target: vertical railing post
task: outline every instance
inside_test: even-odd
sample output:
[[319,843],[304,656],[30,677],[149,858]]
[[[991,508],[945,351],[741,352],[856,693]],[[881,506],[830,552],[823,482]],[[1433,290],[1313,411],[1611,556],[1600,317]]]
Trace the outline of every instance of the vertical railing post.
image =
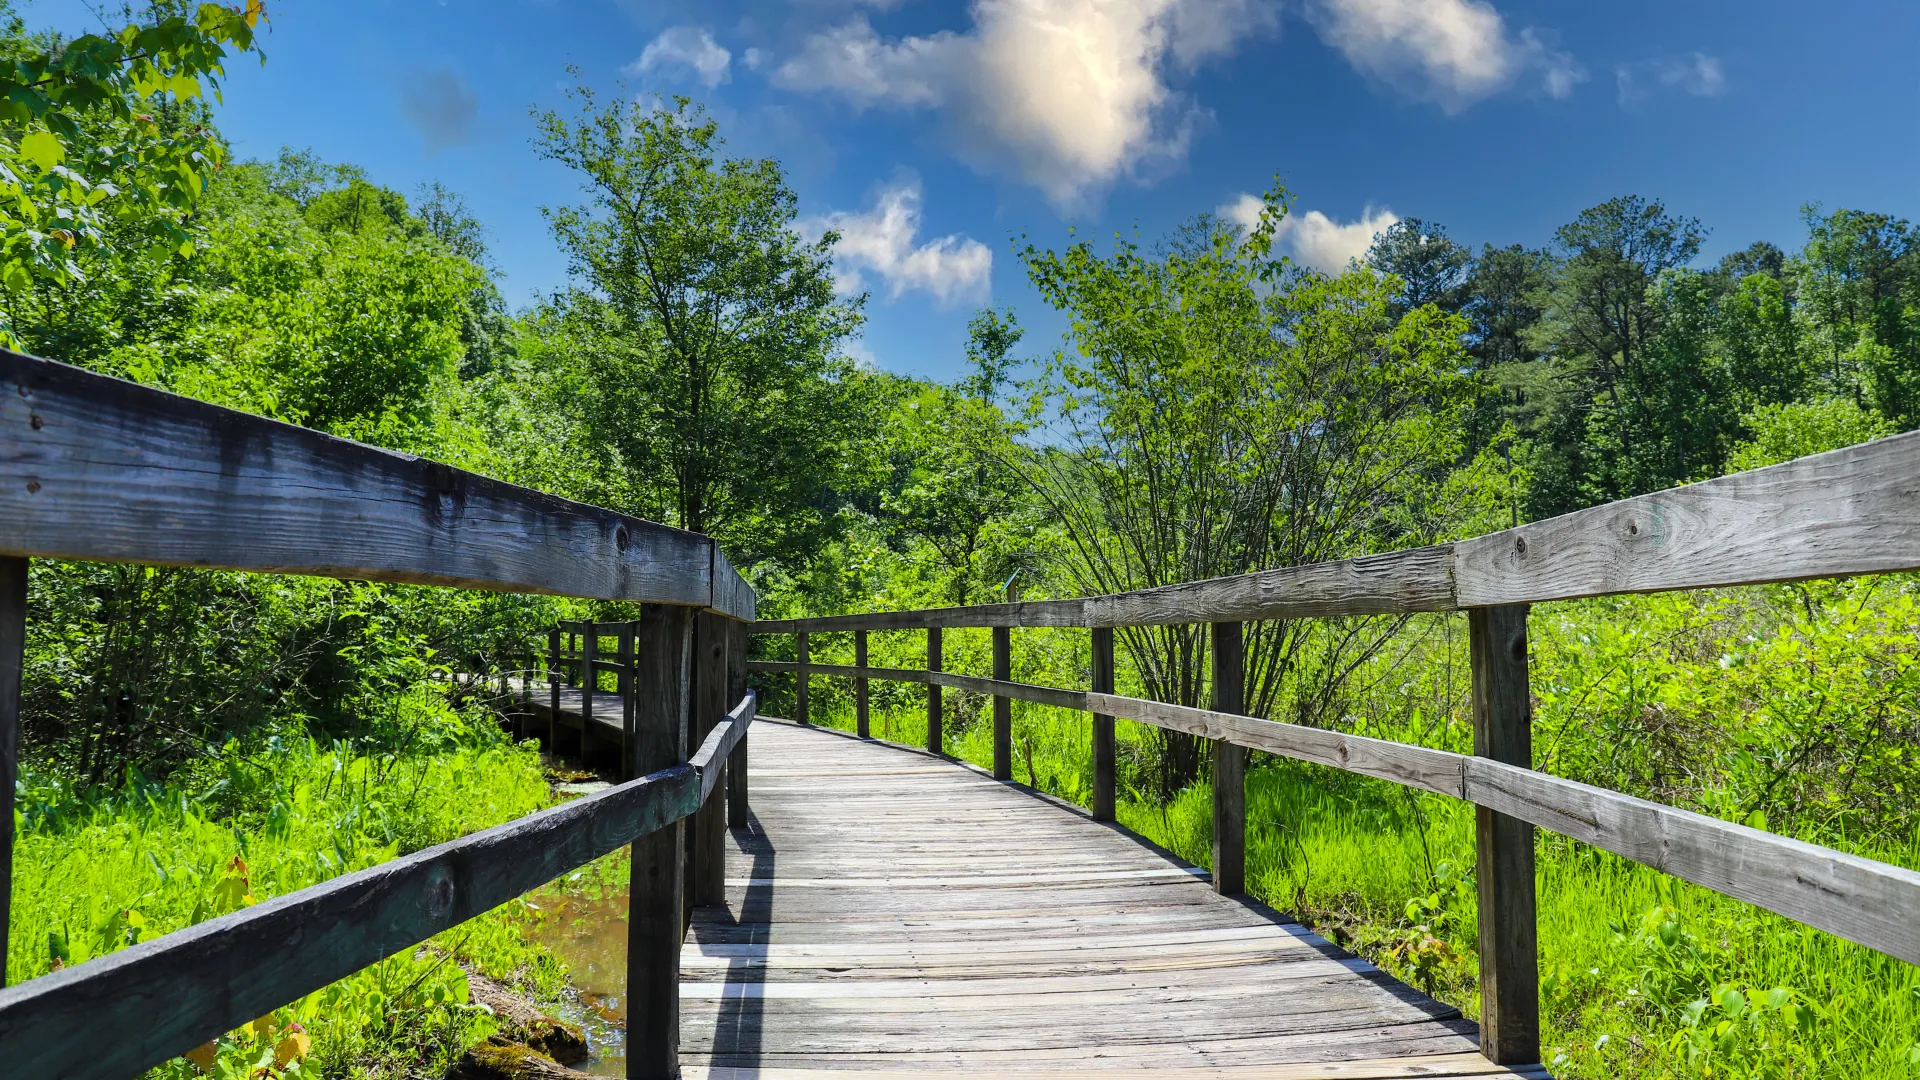
[[[1530,1064],[1539,1062],[1538,967],[1533,826],[1481,806],[1475,809],[1479,925],[1482,1053],[1496,1065]],[[1524,768],[1532,768],[1527,628],[1528,605],[1518,604],[1468,610],[1475,755]]]
[[580,662],[582,695],[581,726],[579,741],[579,751],[582,762],[586,760],[588,752],[588,734],[593,722],[595,699],[599,672],[597,667],[599,634],[597,624],[589,620],[584,626],[585,631],[581,638],[581,658]]
[[[942,754],[943,708],[942,687],[929,679],[928,686],[926,749],[931,753]],[[927,628],[927,669],[931,674],[943,670],[942,641],[942,627],[935,625]]]
[[[1223,738],[1213,742],[1213,881],[1216,892],[1224,896],[1244,893],[1245,794],[1244,789],[1246,749]],[[1212,710],[1239,715],[1244,712],[1244,652],[1242,623],[1211,623],[1211,656]]]
[[810,723],[809,714],[809,674],[806,668],[810,662],[808,633],[802,631],[796,633],[796,655],[798,666],[796,674],[795,707],[795,721],[802,725]]
[[[1111,821],[1115,819],[1116,769],[1114,717],[1096,712],[1092,718],[1093,779],[1090,802],[1091,817],[1097,821]],[[1114,632],[1112,627],[1093,627],[1091,633],[1092,670],[1091,690],[1096,693],[1113,695],[1115,686]]]
[[0,557],[0,988],[6,985],[5,958],[8,954],[14,837],[13,817],[20,739],[20,707],[23,671],[29,559],[21,557]]
[[558,761],[557,733],[561,702],[561,630],[557,625],[549,631],[548,676],[550,706],[547,743],[549,756]]
[[623,780],[634,779],[633,775],[627,771],[631,761],[631,747],[633,739],[635,687],[634,669],[635,623],[629,621],[620,624],[617,638],[619,668],[616,679],[621,706],[621,720],[620,765],[616,773]]
[[[743,735],[730,755],[727,770],[727,819],[730,827],[747,828],[750,820],[748,769],[748,740],[752,735]],[[748,670],[747,665],[749,624],[743,620],[731,619],[727,621],[728,635],[728,700],[730,709],[740,703],[747,693]]]
[[[627,1077],[648,1080],[669,1080],[679,1075],[679,967],[684,929],[682,911],[683,819],[635,840],[632,845],[627,986]],[[636,698],[636,722],[628,769],[636,778],[686,761],[691,617],[689,608],[646,604],[636,630],[636,679],[644,689]]]
[[[1012,770],[1011,699],[996,693],[992,700],[993,744],[993,777],[999,780],[1011,780]],[[992,677],[997,681],[1011,681],[1010,658],[1010,627],[998,626],[992,628]]]
[[[691,726],[690,745],[697,748],[727,713],[726,690],[727,637],[724,616],[712,611],[700,611],[695,618],[694,720]],[[694,817],[694,904],[699,905],[725,904],[724,846],[726,825],[724,799],[711,796]],[[725,772],[726,761],[715,763]],[[719,784],[725,785],[724,774]]]
[[[864,676],[856,676],[854,681],[856,716],[856,735],[862,739],[870,737],[869,706],[869,680]],[[855,630],[855,646],[854,663],[857,668],[864,668],[868,666],[868,644],[867,629]]]

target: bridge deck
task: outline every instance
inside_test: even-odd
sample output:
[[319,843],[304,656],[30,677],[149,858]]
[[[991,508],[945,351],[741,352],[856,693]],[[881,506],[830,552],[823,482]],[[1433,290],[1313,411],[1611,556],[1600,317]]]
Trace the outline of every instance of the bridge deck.
[[892,1072],[1016,1073],[1027,1080],[1061,1073],[1287,1080],[1310,1078],[1545,1076],[1493,1066],[1477,1055],[1474,1024],[1257,903],[1215,897],[1204,874],[1156,851],[1124,832],[940,758],[826,731],[762,720],[749,736],[754,829],[733,831],[728,854],[728,906],[697,912],[682,964],[682,1059],[692,1080],[803,1079],[856,1069],[867,1080]]

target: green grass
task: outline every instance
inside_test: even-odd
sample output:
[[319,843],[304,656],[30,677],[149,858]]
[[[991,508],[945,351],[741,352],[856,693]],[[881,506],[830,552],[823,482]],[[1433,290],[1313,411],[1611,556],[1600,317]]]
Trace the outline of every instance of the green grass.
[[[485,737],[479,744],[375,757],[307,742],[275,740],[250,755],[233,746],[178,783],[152,784],[135,777],[118,792],[90,797],[27,773],[21,801],[7,970],[10,985],[402,854],[516,818],[549,804],[549,793],[536,750]],[[494,1029],[489,1013],[468,1003],[462,961],[538,995],[557,994],[565,974],[554,958],[529,944],[525,925],[538,911],[520,899],[277,1010],[259,1029],[204,1033],[218,1044],[214,1075],[245,1078],[279,1062],[274,1074],[359,1078],[437,1074],[453,1057]],[[203,1075],[196,1065],[177,1058],[150,1074],[171,1079]],[[299,1047],[292,1024],[305,1028],[305,1060],[292,1057]]]

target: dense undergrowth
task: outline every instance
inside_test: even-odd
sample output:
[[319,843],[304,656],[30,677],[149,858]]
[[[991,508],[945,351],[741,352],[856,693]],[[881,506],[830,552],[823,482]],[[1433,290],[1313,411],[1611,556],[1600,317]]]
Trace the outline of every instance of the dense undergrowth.
[[[1920,821],[1912,798],[1920,725],[1920,622],[1914,581],[1889,578],[1562,603],[1537,608],[1530,623],[1537,768],[1915,868],[1920,866]],[[1920,1075],[1920,969],[1586,846],[1543,833],[1538,840],[1542,998],[1546,1063],[1561,1077],[1870,1078],[1905,1080]],[[1478,1007],[1472,808],[1459,802],[1308,764],[1258,755],[1247,781],[1249,883],[1255,894],[1474,1016]],[[1414,619],[1351,679],[1335,714],[1345,730],[1454,750],[1471,750],[1464,623],[1455,616]],[[1120,721],[1121,822],[1197,864],[1210,861],[1210,789],[1204,780],[1161,800],[1150,783],[1156,732]],[[1090,785],[1089,726],[1083,714],[1014,703],[1014,778],[1085,806]],[[1083,631],[1016,631],[1013,677],[1054,686],[1087,685],[1089,659]],[[923,687],[873,683],[872,735],[921,746],[925,732]],[[992,759],[983,698],[948,690],[948,750],[979,765]],[[948,631],[944,647],[947,670],[986,675],[991,650],[987,631]],[[814,721],[852,727],[851,691],[847,679],[813,679]],[[871,663],[911,668],[924,662],[924,634],[871,634]],[[812,654],[826,662],[849,662],[850,635],[817,635]],[[768,711],[790,708],[790,681],[769,680]],[[1119,691],[1138,694],[1123,656]]]
[[[7,972],[9,985],[525,814],[551,801],[538,752],[501,738],[489,712],[455,713],[433,692],[419,692],[404,704],[419,735],[401,752],[369,752],[349,744],[271,737],[250,750],[237,741],[159,784],[132,773],[118,789],[76,788],[29,772],[23,779]],[[207,1032],[210,1043],[153,1071],[152,1077],[307,1075],[344,1078],[438,1074],[455,1056],[494,1030],[490,1013],[468,1003],[465,964],[544,999],[558,994],[565,972],[550,955],[529,943],[527,923],[540,917],[539,907],[519,899],[303,998],[236,1032]]]

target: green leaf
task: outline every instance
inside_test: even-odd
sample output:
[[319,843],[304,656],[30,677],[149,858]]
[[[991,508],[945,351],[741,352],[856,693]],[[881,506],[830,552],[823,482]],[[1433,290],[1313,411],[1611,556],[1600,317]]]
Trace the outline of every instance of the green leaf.
[[40,129],[26,133],[19,141],[19,153],[44,172],[65,160],[65,147],[57,137],[48,130]]

